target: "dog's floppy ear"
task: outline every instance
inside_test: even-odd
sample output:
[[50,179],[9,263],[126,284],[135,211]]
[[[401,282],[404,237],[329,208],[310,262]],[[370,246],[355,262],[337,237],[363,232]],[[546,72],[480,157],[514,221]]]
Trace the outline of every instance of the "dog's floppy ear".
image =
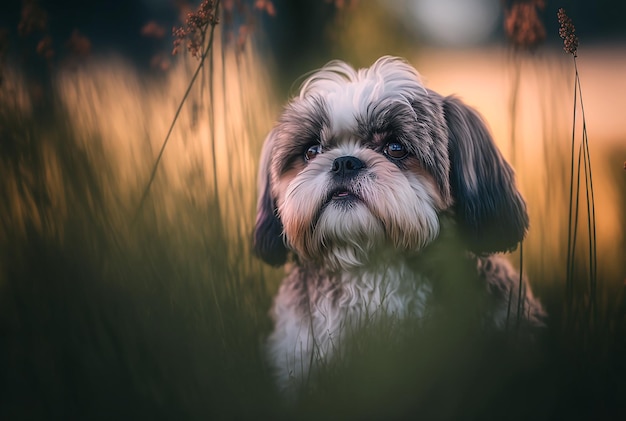
[[287,259],[287,249],[283,240],[283,226],[277,214],[277,209],[275,200],[272,194],[271,184],[270,167],[271,155],[273,148],[274,138],[274,132],[272,130],[265,141],[262,152],[258,174],[258,192],[257,211],[253,242],[255,254],[267,263],[275,266],[279,266],[285,263]]
[[448,97],[444,99],[444,111],[449,134],[450,180],[452,193],[455,202],[453,207],[459,227],[468,242],[470,250],[476,253],[488,253],[508,251],[516,248],[518,243],[524,238],[528,225],[528,217],[525,203],[516,187],[513,170],[504,159],[494,143],[485,124],[476,112],[456,98]]

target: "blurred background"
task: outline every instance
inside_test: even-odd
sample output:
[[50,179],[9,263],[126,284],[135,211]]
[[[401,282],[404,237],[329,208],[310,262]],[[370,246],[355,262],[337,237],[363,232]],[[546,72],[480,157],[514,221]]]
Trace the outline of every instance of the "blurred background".
[[[491,418],[505,409],[511,418],[611,418],[624,413],[626,312],[626,128],[622,121],[626,98],[626,3],[620,1],[522,0],[225,0],[203,3],[218,8],[219,21],[211,45],[206,31],[204,62],[189,53],[185,38],[174,56],[175,28],[182,28],[201,3],[182,0],[84,1],[10,0],[0,6],[0,362],[0,418],[221,418],[333,416],[345,419],[423,416],[442,419]],[[530,211],[531,229],[522,249],[509,258],[524,271],[551,317],[535,352],[509,352],[509,345],[459,335],[444,343],[435,338],[399,346],[397,365],[389,365],[378,347],[357,364],[332,372],[297,405],[285,407],[273,388],[260,347],[272,324],[267,315],[283,270],[266,266],[252,255],[250,243],[255,214],[257,165],[263,140],[284,105],[308,72],[337,57],[361,68],[386,54],[403,56],[417,68],[427,86],[444,95],[455,94],[482,113],[503,153],[515,169]],[[576,61],[564,51],[556,12],[562,6],[574,23],[579,42]],[[570,218],[570,196],[578,187],[578,218]],[[575,246],[567,234],[576,230]]]

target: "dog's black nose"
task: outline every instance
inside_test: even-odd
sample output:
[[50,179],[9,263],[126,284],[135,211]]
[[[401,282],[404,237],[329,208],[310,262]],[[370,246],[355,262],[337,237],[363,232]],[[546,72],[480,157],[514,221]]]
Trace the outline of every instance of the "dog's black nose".
[[365,164],[359,159],[353,156],[342,156],[334,160],[331,171],[333,172],[335,176],[346,177],[350,177],[355,175],[361,169],[365,167]]

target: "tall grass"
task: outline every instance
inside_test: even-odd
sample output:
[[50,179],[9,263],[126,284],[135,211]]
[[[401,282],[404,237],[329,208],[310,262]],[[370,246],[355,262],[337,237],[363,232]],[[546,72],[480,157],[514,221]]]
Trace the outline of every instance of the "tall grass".
[[[207,104],[207,91],[190,93],[148,195],[134,224],[138,200],[151,175],[154,158],[196,62],[181,60],[168,78],[148,80],[112,56],[56,75],[50,108],[17,107],[5,100],[0,111],[2,150],[0,165],[2,204],[0,282],[3,369],[1,414],[5,420],[30,416],[66,418],[100,416],[187,418],[206,418],[213,414],[251,415],[269,406],[273,399],[260,353],[260,342],[270,327],[267,315],[276,274],[251,256],[249,251],[256,198],[254,188],[255,169],[261,141],[272,123],[269,84],[253,52],[218,51],[216,60],[226,60],[225,66],[215,66],[215,97],[224,98],[215,109],[214,128],[197,112]],[[20,80],[11,80],[6,89],[23,89]]]
[[[581,317],[585,318],[582,326],[593,326],[597,321],[597,246],[595,200],[593,184],[589,144],[580,79],[576,57],[576,49],[570,47],[570,53],[572,54],[575,72],[574,83],[574,102],[572,124],[571,159],[570,172],[570,192],[568,222],[567,287],[567,298],[570,316],[574,318]],[[579,314],[580,310],[574,307],[574,288],[576,264],[576,247],[578,236],[579,213],[581,182],[581,174],[584,178],[584,187],[586,203],[588,250],[588,294],[582,315]],[[577,156],[575,145],[577,123],[576,119],[578,106],[580,107],[582,122],[582,133]],[[566,18],[561,8],[560,12]],[[563,22],[562,27],[567,26]],[[581,169],[581,158],[583,162]],[[576,171],[574,170],[576,161]]]
[[[28,86],[14,74],[3,87],[25,95],[3,95],[0,110],[0,357],[0,418],[248,419],[339,418],[511,419],[606,418],[623,415],[626,298],[622,293],[625,267],[616,257],[623,256],[626,244],[613,233],[624,229],[623,218],[611,219],[611,230],[598,225],[598,262],[597,317],[592,338],[566,328],[564,239],[567,231],[568,145],[556,144],[568,134],[559,128],[558,106],[542,110],[546,121],[554,121],[541,145],[547,165],[536,170],[537,160],[519,162],[521,183],[527,197],[533,225],[524,249],[525,271],[550,315],[548,326],[532,346],[499,335],[448,325],[446,321],[425,329],[410,328],[404,337],[396,337],[392,325],[380,325],[357,337],[337,363],[326,366],[319,378],[298,403],[288,406],[276,394],[262,354],[262,342],[272,326],[267,313],[282,273],[262,265],[250,252],[256,197],[256,168],[262,141],[278,111],[265,65],[252,48],[241,52],[226,46],[217,32],[212,65],[201,69],[214,88],[191,89],[178,118],[136,222],[131,223],[176,110],[198,63],[181,59],[168,77],[147,78],[121,60],[109,56],[74,70],[62,70],[54,76],[50,107],[34,107],[26,94]],[[622,173],[593,165],[599,215],[608,210],[623,217],[626,201]],[[608,163],[615,154],[626,150],[604,150],[590,143],[595,162]],[[560,71],[537,71],[535,77],[563,79]],[[576,252],[585,256],[587,252],[581,243]]]

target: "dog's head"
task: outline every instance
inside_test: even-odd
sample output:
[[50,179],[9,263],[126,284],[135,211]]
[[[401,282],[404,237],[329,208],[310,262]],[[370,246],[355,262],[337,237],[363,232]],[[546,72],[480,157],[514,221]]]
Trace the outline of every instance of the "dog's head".
[[279,265],[285,262],[290,251],[300,259],[318,261],[331,266],[341,267],[361,265],[382,249],[392,248],[404,252],[417,252],[438,237],[442,212],[453,215],[467,248],[477,254],[512,250],[524,236],[528,225],[525,203],[515,186],[513,171],[500,154],[478,114],[454,97],[443,97],[423,86],[415,69],[400,58],[383,57],[367,69],[356,70],[341,61],[331,62],[308,78],[297,96],[288,103],[278,122],[265,141],[259,171],[259,195],[254,242],[256,253],[269,264]]

